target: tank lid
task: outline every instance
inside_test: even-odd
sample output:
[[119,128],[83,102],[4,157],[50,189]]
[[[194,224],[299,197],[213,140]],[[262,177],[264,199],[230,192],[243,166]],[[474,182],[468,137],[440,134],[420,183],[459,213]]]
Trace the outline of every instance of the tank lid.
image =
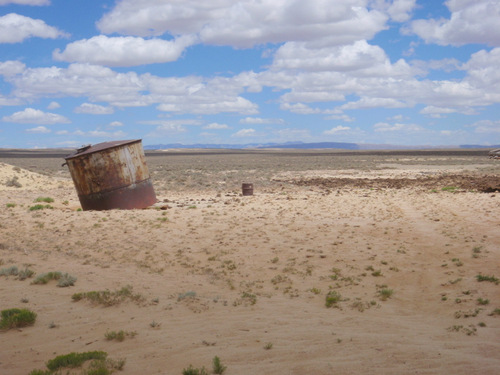
[[113,141],[100,143],[92,146],[91,145],[83,146],[79,148],[73,153],[65,157],[65,160],[71,159],[82,156],[82,155],[86,155],[106,150],[112,148],[118,147],[138,142],[141,142],[141,139],[137,139],[135,140],[129,140]]

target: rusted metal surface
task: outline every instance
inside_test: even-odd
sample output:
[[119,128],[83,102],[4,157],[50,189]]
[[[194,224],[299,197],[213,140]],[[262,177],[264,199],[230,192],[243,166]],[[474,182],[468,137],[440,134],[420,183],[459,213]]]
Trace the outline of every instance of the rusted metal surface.
[[83,209],[88,210],[127,209],[144,208],[156,203],[156,198],[146,163],[141,140],[126,140],[101,143],[90,147],[86,146],[78,149],[75,153],[65,157]]
[[245,196],[249,196],[253,195],[253,183],[243,183],[242,186],[242,195]]

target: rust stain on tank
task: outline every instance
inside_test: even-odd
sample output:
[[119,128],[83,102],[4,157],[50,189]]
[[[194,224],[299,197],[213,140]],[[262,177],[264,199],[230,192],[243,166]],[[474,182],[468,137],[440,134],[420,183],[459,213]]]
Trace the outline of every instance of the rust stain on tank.
[[146,207],[156,203],[156,197],[153,189],[142,146],[141,140],[126,140],[101,143],[90,147],[83,147],[65,158],[67,163],[81,203],[84,210],[103,210],[116,208],[129,209]]

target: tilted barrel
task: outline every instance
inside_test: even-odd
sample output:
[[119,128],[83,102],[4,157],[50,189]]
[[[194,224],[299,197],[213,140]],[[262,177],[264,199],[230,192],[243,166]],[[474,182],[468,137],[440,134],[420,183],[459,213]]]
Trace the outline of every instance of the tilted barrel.
[[135,209],[148,207],[156,203],[156,197],[145,160],[141,140],[125,140],[100,143],[93,146],[82,147],[72,154],[65,157],[83,210]]

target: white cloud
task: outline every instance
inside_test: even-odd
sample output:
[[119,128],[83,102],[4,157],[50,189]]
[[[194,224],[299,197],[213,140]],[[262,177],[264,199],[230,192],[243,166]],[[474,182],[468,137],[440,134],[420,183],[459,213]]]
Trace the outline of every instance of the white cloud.
[[411,17],[410,13],[412,12],[416,5],[416,0],[394,0],[387,10],[389,14],[394,21],[401,22],[407,21]]
[[1,121],[7,122],[18,123],[39,124],[43,124],[47,125],[54,124],[70,123],[70,120],[63,116],[56,114],[52,113],[48,113],[38,110],[31,108],[26,108],[25,110],[15,113],[9,116],[4,116]]
[[500,8],[497,0],[449,0],[445,2],[451,13],[450,19],[445,19],[417,20],[412,22],[409,28],[405,29],[405,34],[414,33],[423,39],[428,43],[435,43],[441,45],[453,45],[458,46],[473,43],[487,44],[493,46],[500,46],[500,29],[497,22],[500,18]]
[[41,6],[50,5],[50,0],[0,0],[0,6],[2,5],[15,4],[22,5]]
[[389,61],[384,50],[380,47],[368,44],[365,40],[358,40],[352,44],[320,48],[311,48],[307,43],[301,42],[289,42],[280,47],[275,54],[272,68],[277,70],[286,69],[296,69],[312,71],[337,71],[341,72],[352,71],[365,70],[381,64],[385,64]]
[[344,133],[350,130],[351,130],[351,128],[342,126],[339,125],[329,130],[323,132],[323,134],[328,135],[334,135],[340,133]]
[[11,13],[0,17],[0,43],[18,43],[28,38],[33,37],[47,38],[54,39],[67,36],[67,34],[58,30],[59,29],[47,25],[44,21],[27,17],[15,13]]
[[384,123],[378,123],[373,126],[375,132],[396,132],[413,133],[417,133],[423,131],[423,129],[421,126],[414,124],[404,124],[398,123],[394,124]]
[[495,121],[489,120],[482,120],[470,125],[475,128],[475,133],[497,134],[494,136],[498,137],[498,133],[500,133],[500,120]]
[[98,115],[109,114],[113,114],[115,110],[111,107],[107,107],[95,104],[88,103],[84,103],[74,109],[75,114],[76,113],[83,114],[93,114]]
[[160,2],[156,0],[124,0],[120,2],[96,24],[103,33],[118,33],[126,35],[149,36],[158,36],[167,33],[172,35],[191,34],[198,34],[204,44],[227,45],[242,48],[250,47],[257,44],[276,43],[293,40],[327,44],[343,44],[362,39],[371,39],[376,33],[384,28],[388,17],[384,12],[366,8],[366,0],[312,0],[308,1],[262,0],[258,2],[250,0],[221,0],[209,2],[202,2],[195,0]]
[[120,127],[124,125],[122,122],[118,121],[114,121],[110,123],[109,126],[114,127]]
[[203,129],[215,130],[228,129],[229,129],[229,126],[227,124],[211,123],[203,127]]
[[58,102],[52,101],[47,107],[47,109],[57,109],[61,107],[59,103]]
[[344,105],[340,106],[340,109],[345,110],[359,109],[382,108],[401,108],[408,107],[409,105],[399,100],[392,98],[376,98],[362,98],[355,102],[350,102]]
[[56,60],[70,62],[84,62],[94,64],[110,66],[121,66],[125,67],[156,63],[163,63],[177,60],[181,55],[184,50],[195,42],[194,36],[186,36],[180,37],[172,41],[168,41],[160,39],[146,39],[135,37],[108,37],[103,35],[99,35],[88,39],[81,40],[68,44],[63,52],[58,49],[53,52],[53,58]]
[[4,62],[0,62],[0,75],[2,75],[6,77],[10,77],[23,72],[26,68],[25,64],[22,63],[18,61],[6,61]]
[[65,68],[52,67],[46,68],[33,68],[27,69],[22,73],[5,78],[14,87],[13,94],[20,98],[30,100],[41,97],[56,96],[86,97],[90,102],[103,102],[115,107],[149,106],[157,103],[159,111],[179,113],[214,114],[222,112],[229,112],[249,115],[258,114],[258,108],[256,104],[238,95],[244,91],[239,78],[223,78],[217,77],[206,80],[195,76],[165,78],[152,75],[148,73],[141,75],[131,71],[126,73],[118,73],[106,67],[86,64],[72,64]]
[[4,96],[0,94],[0,106],[14,106],[21,105],[22,103],[19,99],[15,98],[11,98],[5,97]]
[[424,108],[423,108],[419,113],[426,115],[430,115],[432,117],[436,118],[440,118],[445,114],[457,113],[457,110],[453,108],[440,107],[432,106],[428,106]]
[[248,128],[250,129],[242,129],[232,135],[232,137],[252,137],[256,135],[256,133],[255,129]]
[[44,126],[40,126],[33,128],[24,130],[29,133],[42,134],[49,133],[52,131]]
[[232,112],[244,114],[254,114],[258,113],[257,106],[248,100],[242,97],[225,97],[221,96],[218,100],[207,95],[193,95],[188,98],[184,98],[180,97],[172,98],[167,103],[163,103],[157,106],[157,110],[168,112],[186,113],[205,114],[215,114],[225,112]]
[[269,118],[251,117],[247,117],[239,120],[239,123],[244,124],[283,124],[285,123],[283,119]]

